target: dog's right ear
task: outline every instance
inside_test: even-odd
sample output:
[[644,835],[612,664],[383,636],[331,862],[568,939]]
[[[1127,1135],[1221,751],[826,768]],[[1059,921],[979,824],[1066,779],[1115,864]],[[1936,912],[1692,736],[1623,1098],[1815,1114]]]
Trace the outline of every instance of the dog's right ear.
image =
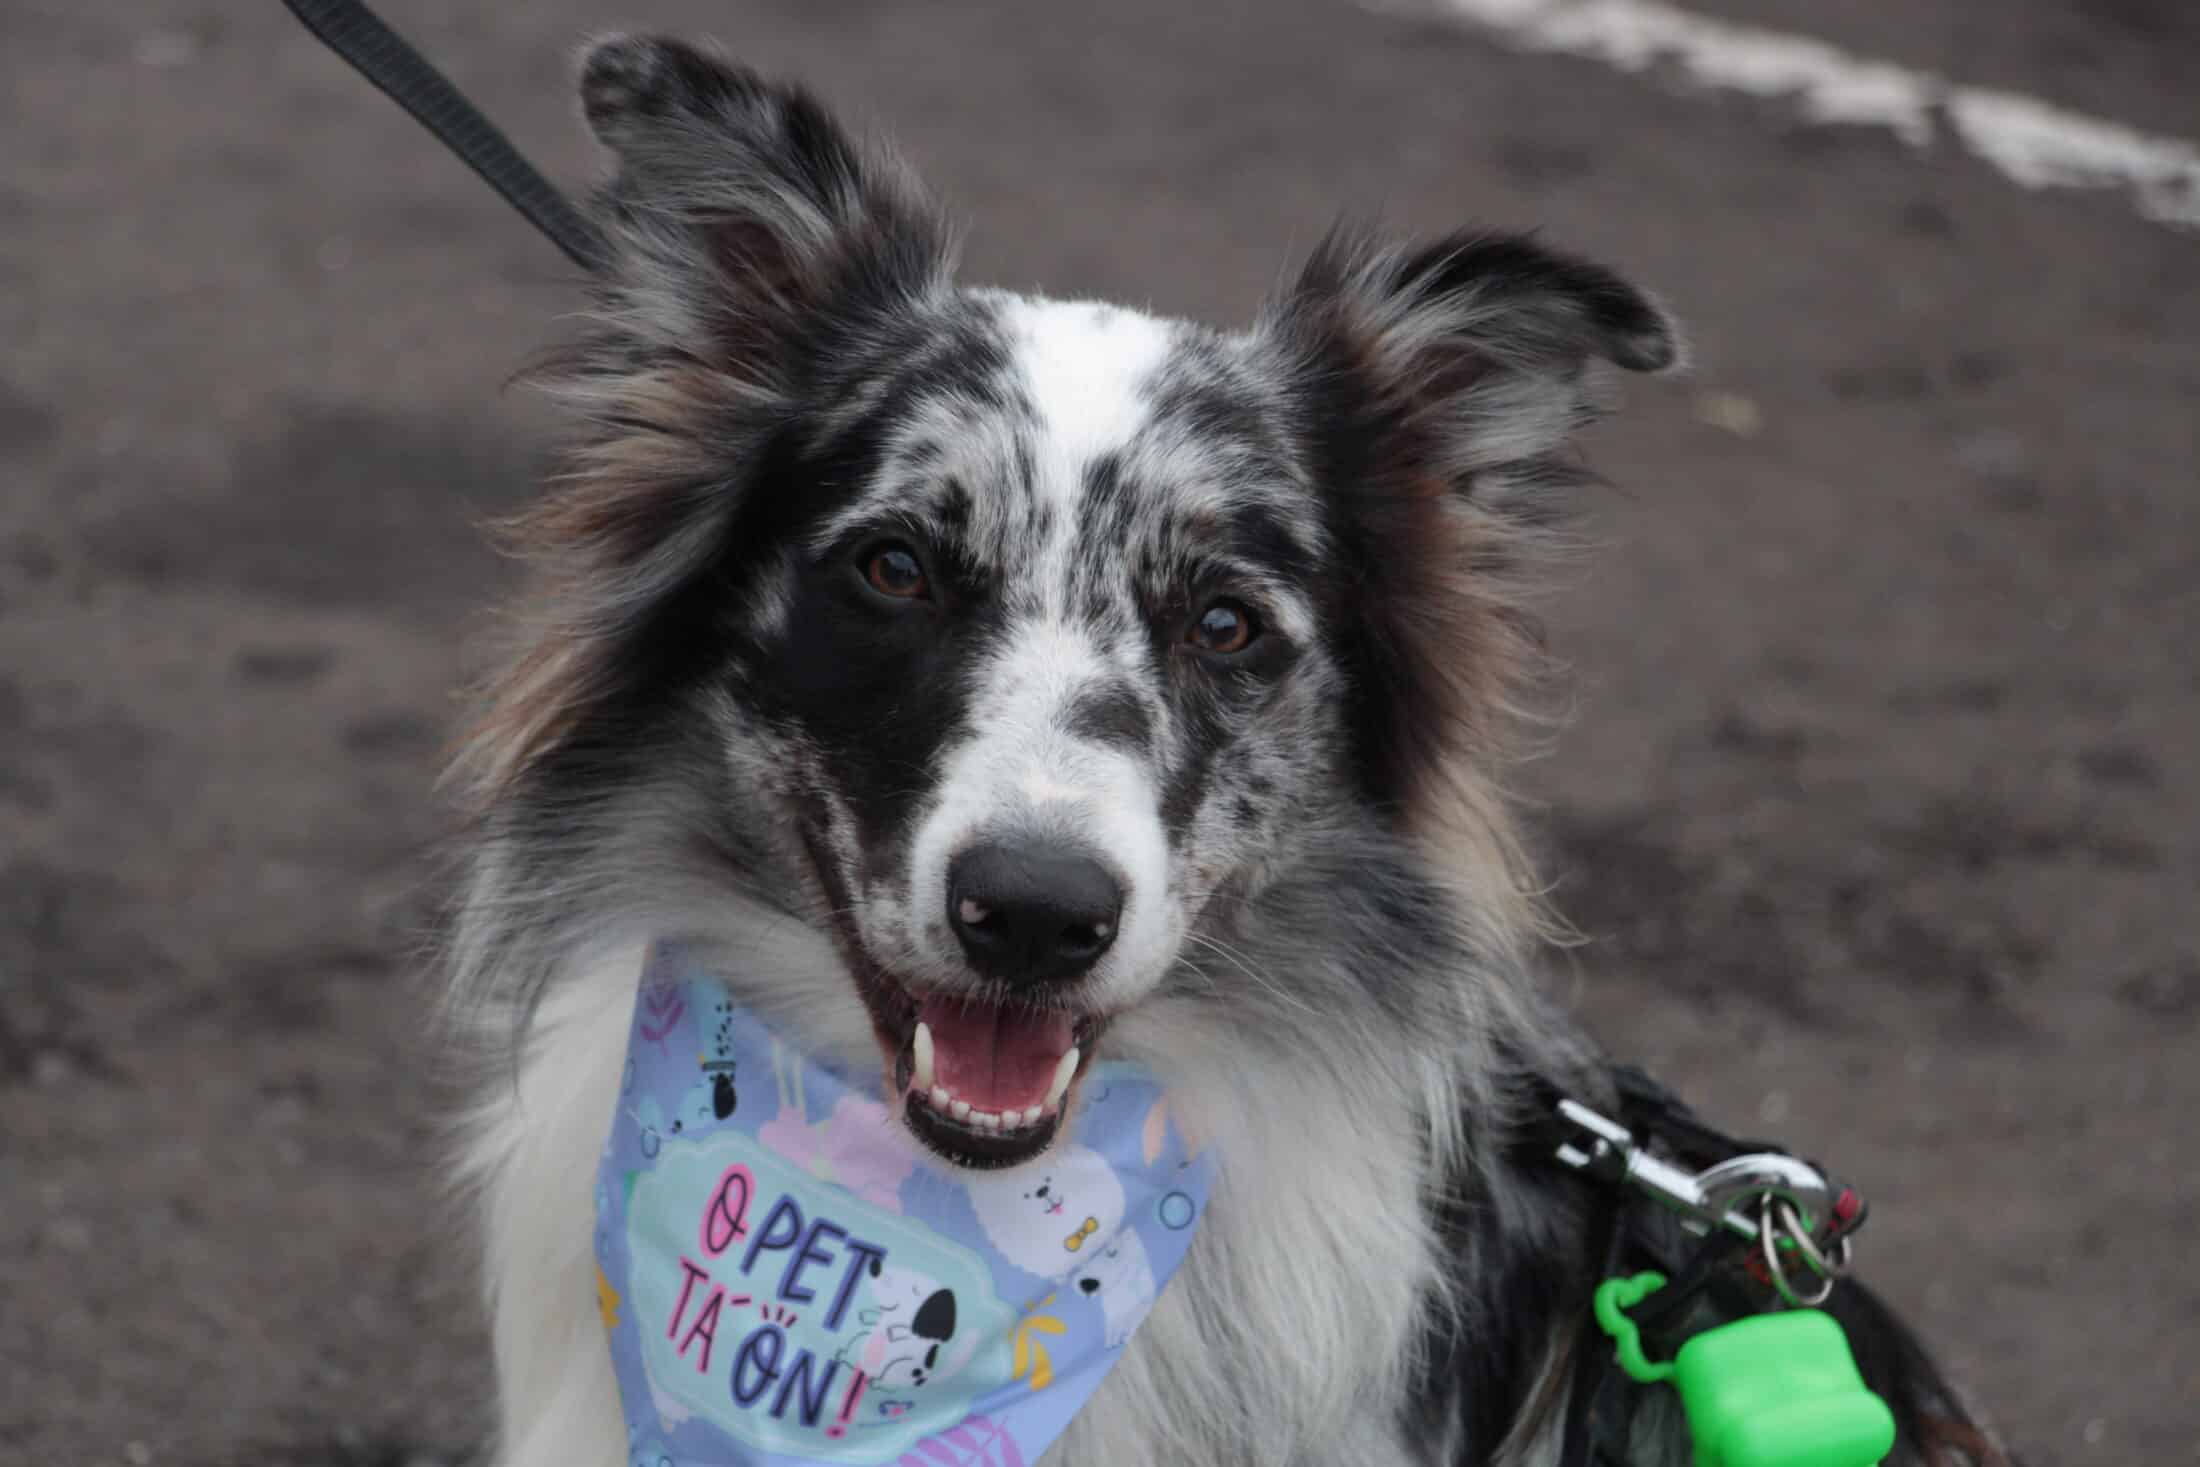
[[773,377],[778,354],[867,312],[885,310],[945,285],[953,248],[948,230],[907,168],[881,149],[860,146],[810,93],[772,82],[705,49],[667,38],[614,36],[591,45],[581,67],[580,96],[588,124],[619,160],[616,176],[600,197],[624,318],[650,342],[752,376]]
[[486,713],[458,764],[483,809],[564,741],[581,737],[593,713],[707,639],[649,632],[729,543],[775,434],[799,418],[826,365],[894,337],[891,327],[949,288],[950,234],[908,171],[882,149],[860,147],[808,92],[769,82],[702,49],[669,39],[614,37],[591,46],[581,66],[580,95],[588,123],[617,158],[617,171],[595,200],[609,250],[589,328],[541,361],[531,380],[573,415],[579,430],[555,489],[505,526],[508,547],[539,567],[534,611],[517,619],[526,649],[488,691]]

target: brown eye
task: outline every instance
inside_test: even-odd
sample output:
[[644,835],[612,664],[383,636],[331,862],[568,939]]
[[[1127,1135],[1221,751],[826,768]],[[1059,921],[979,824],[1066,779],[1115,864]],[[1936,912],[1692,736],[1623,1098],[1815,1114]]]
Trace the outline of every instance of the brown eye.
[[866,563],[865,576],[870,586],[880,594],[899,599],[919,599],[929,592],[928,580],[915,554],[905,546],[894,544],[880,547],[872,552]]
[[1258,624],[1251,611],[1240,602],[1224,599],[1212,603],[1198,616],[1186,633],[1186,641],[1201,650],[1224,655],[1237,653],[1246,649],[1259,635]]

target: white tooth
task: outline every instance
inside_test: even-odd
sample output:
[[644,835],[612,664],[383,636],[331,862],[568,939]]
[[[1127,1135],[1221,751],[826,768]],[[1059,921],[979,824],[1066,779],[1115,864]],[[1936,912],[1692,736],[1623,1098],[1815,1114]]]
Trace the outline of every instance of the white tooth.
[[929,1098],[934,1108],[946,1112],[951,1106],[951,1097],[944,1087],[934,1084],[929,1093]]
[[931,1091],[935,1085],[933,1040],[927,1025],[920,1020],[916,1026],[914,1038],[913,1087],[919,1094]]
[[959,1100],[953,1100],[951,1108],[953,1116],[959,1120],[968,1120],[973,1114],[972,1108],[967,1102]]
[[1060,1058],[1044,1103],[1043,1109],[1052,1110],[1060,1104],[1076,1073],[1081,1055],[1080,1048],[1073,1047]]
[[998,1131],[1001,1127],[1001,1117],[998,1113],[981,1111],[974,1113],[973,1119],[980,1128],[989,1131]]
[[1026,1109],[1022,1114],[1021,1121],[1024,1126],[1034,1126],[1041,1119],[1042,1107],[1035,1105]]

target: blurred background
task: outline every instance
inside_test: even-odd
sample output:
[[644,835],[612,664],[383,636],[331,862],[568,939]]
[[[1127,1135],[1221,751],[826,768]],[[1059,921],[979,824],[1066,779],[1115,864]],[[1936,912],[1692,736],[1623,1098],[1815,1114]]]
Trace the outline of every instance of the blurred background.
[[[1328,1],[999,6],[854,0],[387,0],[381,8],[568,187],[598,165],[570,99],[569,56],[590,31],[650,27],[711,36],[891,130],[969,225],[969,277],[1237,321],[1340,213],[1427,233],[1470,222],[1536,227],[1653,285],[1691,327],[1697,367],[1685,380],[1628,384],[1626,413],[1590,435],[1598,554],[1553,604],[1572,722],[1527,780],[1560,905],[1597,940],[1555,964],[1553,980],[1615,1051],[1648,1064],[1721,1122],[1830,1159],[1875,1200],[1863,1257],[2036,1464],[2200,1461],[2200,1281],[2193,1117],[2200,1115],[2200,236],[2145,218],[2126,190],[2032,190],[1951,140],[1814,121],[1804,106],[1534,48],[1487,17],[1541,1],[1413,13]],[[414,946],[431,907],[438,754],[508,578],[477,525],[527,499],[551,435],[539,405],[504,384],[579,302],[569,267],[500,201],[268,0],[7,0],[0,39],[0,1463],[453,1467],[479,1442],[486,1371],[461,1234],[437,1199]],[[1760,25],[2175,138],[2200,139],[2200,8],[2185,0],[1689,1],[1707,21]]]

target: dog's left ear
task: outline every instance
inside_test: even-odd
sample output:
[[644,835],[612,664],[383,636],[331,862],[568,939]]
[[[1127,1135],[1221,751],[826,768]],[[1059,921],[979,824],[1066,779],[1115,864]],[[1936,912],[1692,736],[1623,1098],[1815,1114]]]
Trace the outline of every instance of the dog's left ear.
[[952,260],[950,232],[910,171],[882,147],[860,145],[806,89],[769,81],[705,48],[667,38],[615,36],[593,44],[583,60],[579,85],[583,111],[596,136],[616,155],[619,169],[600,199],[623,318],[648,339],[751,377],[772,380],[822,337],[944,285]]
[[1535,564],[1584,474],[1565,449],[1595,408],[1590,369],[1598,361],[1637,371],[1664,370],[1681,357],[1675,325],[1646,295],[1608,270],[1513,235],[1457,235],[1417,249],[1333,236],[1264,314],[1253,340],[1298,407],[1299,435],[1326,509],[1335,544],[1338,642],[1354,685],[1352,730],[1370,801],[1449,838],[1461,832],[1495,864],[1519,863],[1490,775],[1509,747],[1510,714],[1541,663],[1541,635],[1530,612]]
[[1633,371],[1660,371],[1676,364],[1682,353],[1675,323],[1642,292],[1609,270],[1513,234],[1459,234],[1419,247],[1390,246],[1338,234],[1327,240],[1265,316],[1262,330],[1307,378],[1323,412],[1355,425],[1350,439],[1334,446],[1366,456],[1364,462],[1336,464],[1338,472],[1360,482],[1408,475],[1424,492],[1438,484],[1472,494],[1478,476],[1512,465],[1531,466],[1559,447],[1591,413],[1585,369],[1596,359]]

